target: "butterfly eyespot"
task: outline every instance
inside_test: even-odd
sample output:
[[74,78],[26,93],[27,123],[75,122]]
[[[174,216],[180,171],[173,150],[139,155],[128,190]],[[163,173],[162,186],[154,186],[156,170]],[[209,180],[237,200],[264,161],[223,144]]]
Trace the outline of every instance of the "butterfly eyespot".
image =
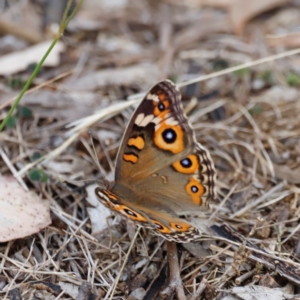
[[176,140],[177,136],[176,132],[171,128],[167,128],[169,129],[164,130],[162,133],[163,138],[166,143],[171,144],[169,143],[174,143]]
[[134,221],[143,222],[148,222],[148,219],[147,219],[141,214],[131,209],[124,205],[120,205],[122,204],[118,205],[114,205],[113,211],[114,210],[120,213],[121,213],[127,217]]
[[125,212],[129,215],[137,218],[138,217],[137,214],[136,214],[132,211],[128,209],[124,209]]
[[161,101],[158,106],[158,108],[160,111],[164,111],[165,110],[165,106]]
[[164,228],[160,225],[156,223],[155,224],[156,229],[162,229]]
[[184,133],[180,125],[176,125],[177,121],[170,118],[169,121],[175,123],[173,124],[169,124],[166,122],[162,122],[156,125],[155,127],[154,142],[155,146],[156,146],[160,149],[172,152],[172,153],[177,154],[183,151],[185,146],[184,137]]
[[161,224],[157,221],[156,220],[152,220],[154,224],[156,230],[161,233],[166,234],[172,233],[171,232],[171,231],[168,227]]
[[193,154],[192,154],[179,161],[175,161],[177,162],[173,163],[173,167],[176,168],[174,169],[180,173],[187,174],[192,174],[196,173],[199,169],[200,167],[197,156]]
[[186,186],[186,191],[192,198],[192,199],[196,205],[201,205],[202,201],[201,197],[204,193],[205,192],[205,188],[203,186],[199,181],[192,177],[189,180],[189,181]]
[[191,225],[186,223],[181,223],[181,225],[180,225],[177,223],[171,222],[170,224],[171,228],[172,228],[181,232],[185,232],[189,231],[189,230],[191,227]]
[[156,102],[157,101],[153,101],[153,107],[154,105],[153,114],[154,116],[159,117],[163,119],[165,119],[167,114],[171,111],[167,108],[170,106],[170,102],[167,100],[166,100],[164,96],[159,96],[159,100]]
[[191,186],[191,190],[193,193],[197,193],[199,191],[198,187],[194,186]]
[[190,158],[184,158],[186,159],[182,159],[180,162],[181,166],[185,168],[190,168],[192,166],[192,162]]

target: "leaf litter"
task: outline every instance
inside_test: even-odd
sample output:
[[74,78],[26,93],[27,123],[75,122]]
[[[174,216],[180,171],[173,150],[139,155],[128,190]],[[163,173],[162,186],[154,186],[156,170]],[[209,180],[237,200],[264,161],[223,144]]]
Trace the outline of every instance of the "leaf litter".
[[[33,112],[26,117],[15,114],[15,126],[6,128],[0,135],[1,147],[6,161],[0,161],[1,180],[12,182],[0,190],[0,237],[6,236],[0,243],[0,298],[14,299],[17,295],[25,299],[106,299],[110,297],[130,299],[158,299],[159,295],[182,299],[296,299],[300,293],[299,193],[300,147],[299,112],[299,55],[289,37],[298,32],[294,29],[300,20],[300,16],[293,12],[300,4],[280,1],[264,3],[255,0],[248,11],[237,1],[116,1],[112,4],[105,1],[98,1],[102,9],[96,10],[92,1],[86,0],[62,41],[64,46],[60,55],[60,64],[43,68],[34,82],[39,91],[30,91],[22,104]],[[206,233],[201,242],[177,246],[180,256],[169,258],[175,248],[143,228],[137,233],[135,227],[116,216],[109,217],[110,213],[95,200],[92,184],[104,184],[113,178],[114,163],[122,135],[135,106],[149,87],[166,76],[179,83],[183,97],[183,104],[194,127],[198,141],[209,148],[217,169],[218,200],[211,204],[210,210],[191,220]],[[11,99],[18,91],[17,84],[27,79],[31,71],[23,67],[7,77],[0,77],[1,120],[4,117]],[[38,1],[27,9],[40,9],[40,23],[45,22],[44,30],[52,29],[57,16],[49,17],[52,11],[39,5]],[[24,230],[5,234],[4,219],[23,225]],[[14,6],[2,8],[7,15],[10,8],[16,19],[21,9],[17,0]],[[228,72],[223,69],[246,63],[243,69]],[[294,55],[273,60],[290,48]],[[0,32],[8,34],[6,27],[0,22]],[[38,44],[42,41],[38,37],[26,42]],[[21,50],[17,48],[1,54],[9,55]],[[167,286],[170,281],[179,283],[174,289]],[[26,40],[26,36],[21,32],[14,37]],[[251,61],[262,60],[260,64],[251,66]],[[32,177],[31,167],[39,176]],[[9,178],[12,173],[17,179]],[[31,192],[24,192],[26,186]]]
[[23,189],[14,178],[0,176],[0,188],[1,192],[0,201],[0,225],[1,229],[0,234],[0,242],[4,242],[25,237],[33,234],[45,228],[51,224],[50,213],[50,203],[46,200],[42,200],[39,196],[34,193]]

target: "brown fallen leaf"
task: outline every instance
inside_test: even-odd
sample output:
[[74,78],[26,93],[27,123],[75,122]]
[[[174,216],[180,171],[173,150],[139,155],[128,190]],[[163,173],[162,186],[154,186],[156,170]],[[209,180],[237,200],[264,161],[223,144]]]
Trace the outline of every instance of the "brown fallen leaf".
[[201,5],[209,7],[223,8],[225,9],[229,8],[233,5],[236,0],[200,0]]
[[29,42],[34,44],[38,43],[42,41],[42,37],[38,32],[30,30],[28,30],[28,28],[22,26],[4,18],[0,18],[0,33],[4,35],[5,34],[10,34],[23,39]]
[[283,46],[289,48],[298,48],[300,45],[300,33],[296,32],[298,33],[293,33],[282,36],[268,38],[268,44],[272,47]]
[[[24,70],[32,63],[38,63],[51,45],[52,41],[46,41],[27,48],[23,50],[1,56],[0,59],[0,75],[6,76],[11,75]],[[60,61],[60,54],[65,48],[65,44],[59,41],[55,46],[48,56],[43,65],[46,66],[53,67],[58,65]]]
[[266,274],[264,274],[260,276],[259,285],[262,286],[272,288],[280,288],[280,286],[275,280],[273,276],[272,276],[268,273]]
[[72,299],[76,299],[77,294],[78,296],[79,287],[76,285],[72,283],[64,282],[60,281],[59,284],[60,288],[68,295],[72,297]]
[[241,35],[247,22],[254,17],[260,14],[270,10],[287,4],[292,1],[288,0],[254,0],[250,1],[246,0],[235,0],[229,10],[230,16],[231,21],[234,28],[234,32],[238,35]]
[[261,286],[247,285],[249,286],[239,287],[233,287],[231,290],[233,294],[238,296],[239,298],[237,299],[249,300],[247,299],[256,300],[268,300],[293,299],[297,299],[291,294],[286,293],[283,288],[270,288]]
[[99,185],[95,184],[94,184],[87,186],[87,195],[88,193],[87,201],[91,207],[88,207],[87,210],[88,213],[91,221],[92,235],[96,235],[102,232],[107,228],[107,218],[111,215],[111,211],[106,207],[99,202],[95,193],[95,188]]
[[284,165],[279,165],[273,164],[274,169],[276,177],[280,179],[285,180],[289,183],[294,184],[299,184],[300,182],[300,175],[299,177],[300,172],[299,168],[294,170],[290,169],[288,166]]
[[0,242],[4,242],[28,236],[33,234],[41,230],[46,227],[51,223],[49,206],[49,202],[42,200],[35,194],[31,192],[26,192],[17,182],[13,177],[1,177],[0,178]]
[[200,40],[217,33],[227,33],[232,31],[231,25],[227,18],[218,13],[209,13],[211,14],[206,14],[198,18],[200,19],[196,22],[178,32],[177,33],[173,43],[175,49],[184,49]]
[[45,38],[41,31],[41,27],[40,14],[36,8],[35,10],[36,5],[31,1],[22,2],[16,1],[9,5],[5,5],[1,6],[0,29],[0,35],[3,36],[10,35],[27,42],[31,44],[36,44],[42,42]]
[[[106,69],[90,73],[79,78],[70,78],[63,84],[63,88],[72,90],[73,91],[93,91],[101,88],[108,85],[125,85],[138,84],[148,82],[149,78],[154,82],[159,79],[159,70],[156,66],[148,64],[140,64],[124,68],[114,68]],[[147,72],[144,71],[147,70]]]

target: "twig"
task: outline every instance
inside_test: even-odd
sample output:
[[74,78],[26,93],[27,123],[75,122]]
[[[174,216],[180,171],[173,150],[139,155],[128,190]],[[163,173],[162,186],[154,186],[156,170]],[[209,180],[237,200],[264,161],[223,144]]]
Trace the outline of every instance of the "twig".
[[257,270],[255,269],[250,271],[249,271],[240,276],[235,279],[235,283],[238,285],[242,285],[240,284],[249,278],[256,274]]
[[169,294],[171,293],[167,292],[168,289],[176,290],[178,299],[181,300],[186,300],[186,298],[183,287],[181,278],[177,251],[177,244],[174,242],[167,241],[167,255],[169,264],[170,274],[170,280],[168,288],[162,293],[166,293]]
[[207,280],[203,277],[195,293],[190,299],[191,300],[196,300],[200,299],[200,297],[204,291],[207,285]]

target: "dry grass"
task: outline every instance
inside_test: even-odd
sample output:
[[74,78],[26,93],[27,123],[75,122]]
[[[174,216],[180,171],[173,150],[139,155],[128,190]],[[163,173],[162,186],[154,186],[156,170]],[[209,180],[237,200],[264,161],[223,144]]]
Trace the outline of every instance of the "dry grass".
[[[71,52],[76,42],[76,59],[71,56],[53,72],[45,70],[45,74],[36,80],[36,86],[45,81],[40,87],[41,94],[29,93],[22,103],[33,110],[33,118],[19,120],[16,127],[7,129],[0,134],[1,149],[0,174],[14,174],[23,184],[51,203],[52,225],[33,236],[0,244],[0,299],[15,299],[20,294],[23,299],[140,299],[157,299],[158,295],[169,295],[171,299],[223,299],[229,294],[245,299],[237,287],[265,287],[268,294],[273,290],[292,295],[300,294],[299,192],[300,175],[300,133],[299,118],[300,112],[298,70],[299,55],[295,55],[274,61],[273,53],[284,52],[282,48],[270,48],[264,35],[274,33],[276,26],[276,17],[290,11],[288,6],[276,11],[273,18],[265,16],[266,22],[262,25],[260,19],[251,23],[252,32],[246,31],[244,38],[233,35],[229,27],[224,31],[216,24],[201,31],[194,21],[195,15],[192,8],[164,4],[158,8],[154,5],[135,1],[119,15],[113,13],[104,19],[101,29],[87,31],[91,36],[82,37],[83,28],[64,39]],[[115,216],[107,220],[109,226],[96,234],[89,217],[86,188],[91,182],[113,179],[114,162],[122,134],[140,95],[124,102],[127,96],[142,93],[162,77],[174,77],[179,83],[187,81],[189,85],[180,84],[186,112],[196,132],[197,139],[209,149],[217,170],[218,199],[204,216],[215,228],[199,242],[188,245],[178,245],[178,258],[176,247],[142,228],[138,231],[131,225]],[[247,63],[263,57],[272,57],[268,61],[249,69],[212,76],[221,67]],[[37,166],[48,175],[47,183],[35,182],[28,174],[28,169]],[[225,18],[217,12],[204,9],[203,17],[221,21]],[[147,9],[153,12],[146,21],[140,17],[133,21],[131,15]],[[114,42],[122,39],[122,47],[111,51],[107,45],[115,37]],[[229,225],[236,240],[219,229],[224,222]],[[157,24],[153,16],[162,9],[167,17]],[[2,109],[6,109],[11,92],[7,92],[0,103]],[[35,151],[43,156],[36,162],[29,161]],[[60,97],[65,101],[54,103],[51,99]],[[66,72],[66,65],[72,64],[72,71]],[[141,49],[132,52],[132,46]],[[251,44],[248,40],[259,41]]]

